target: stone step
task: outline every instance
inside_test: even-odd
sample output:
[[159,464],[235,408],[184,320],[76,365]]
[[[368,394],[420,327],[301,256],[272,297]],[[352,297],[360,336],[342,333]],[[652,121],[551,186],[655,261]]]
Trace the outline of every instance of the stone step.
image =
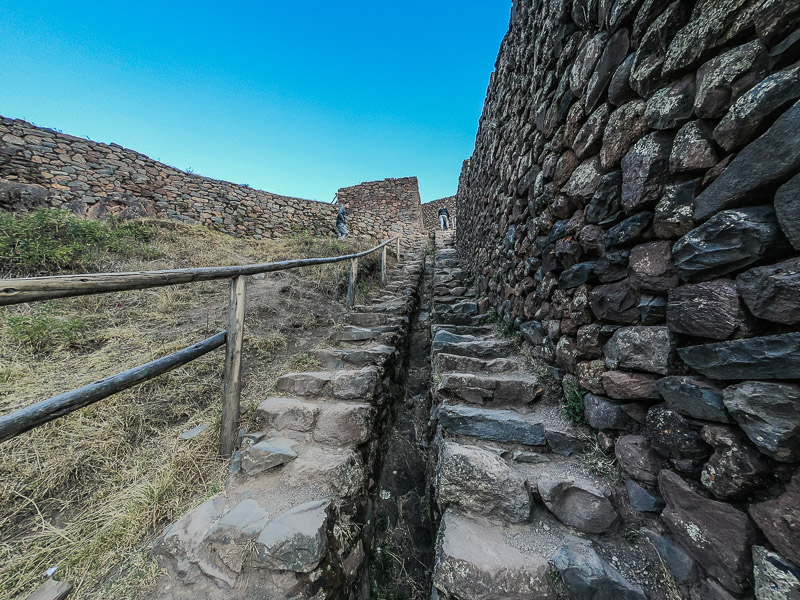
[[466,335],[456,335],[440,329],[435,335],[432,342],[432,354],[444,353],[485,359],[500,358],[506,358],[514,353],[514,347],[511,341]]
[[346,349],[334,348],[316,349],[309,352],[322,366],[328,369],[342,369],[349,367],[382,366],[395,351],[394,346],[380,345],[376,345],[371,347],[362,349]]
[[369,439],[377,410],[369,404],[349,402],[327,402],[313,403],[292,398],[272,397],[261,402],[256,410],[256,415],[261,426],[271,435],[286,435],[301,434],[320,444],[343,447],[361,445]]
[[555,600],[557,596],[551,575],[551,568],[547,560],[538,554],[522,552],[505,541],[503,528],[448,510],[444,515],[438,531],[433,578],[433,585],[441,592],[453,598],[493,600]]
[[455,325],[436,323],[431,325],[432,334],[434,335],[439,331],[445,331],[457,335],[466,335],[478,337],[493,336],[495,332],[495,328],[490,325]]
[[371,366],[356,370],[348,370],[287,373],[279,377],[276,383],[278,391],[283,394],[302,397],[331,397],[335,399],[350,400],[360,400],[372,402],[379,390],[380,384],[380,371],[377,367]]
[[383,327],[374,327],[368,328],[351,325],[347,325],[339,329],[334,330],[331,335],[332,340],[346,342],[353,342],[371,340],[381,337],[383,334],[391,332],[392,328],[387,329]]
[[433,372],[440,374],[447,372],[478,373],[506,373],[519,371],[521,367],[519,363],[511,359],[500,358],[494,359],[484,359],[440,353],[433,358]]
[[502,404],[525,405],[532,403],[542,395],[544,389],[536,376],[519,373],[500,374],[494,373],[461,373],[447,372],[441,374],[441,381],[436,388],[436,394],[439,398],[464,402],[481,405],[487,403]]

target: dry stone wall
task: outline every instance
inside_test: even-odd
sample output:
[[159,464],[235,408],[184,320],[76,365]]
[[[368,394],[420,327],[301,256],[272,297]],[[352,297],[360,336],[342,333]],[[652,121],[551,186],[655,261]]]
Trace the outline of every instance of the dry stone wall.
[[456,221],[456,196],[449,196],[426,203],[422,205],[423,222],[425,230],[432,231],[439,228],[438,211],[442,208],[447,208],[450,215],[451,224],[454,226]]
[[[0,117],[0,209],[19,211],[44,206],[68,208],[79,214],[97,218],[112,215],[124,217],[141,216],[162,216],[196,223],[232,234],[257,238],[276,238],[306,232],[316,235],[335,235],[336,205],[284,196],[253,189],[248,186],[208,178],[182,171],[115,144],[103,144],[37,127],[27,122]],[[341,190],[339,196],[352,194],[357,213],[347,221],[351,234],[381,239],[387,235],[419,228],[420,202],[416,177],[375,182]]]
[[[472,157],[463,165],[457,197],[457,252],[503,319],[517,327],[535,353],[585,390],[585,417],[608,448],[617,440],[617,454],[627,475],[667,501],[661,520],[669,538],[681,545],[702,575],[680,585],[691,598],[751,597],[755,585],[764,595],[771,579],[798,593],[800,512],[800,274],[800,3],[775,0],[517,0],[490,82]],[[754,574],[752,546],[757,542],[769,547],[770,567],[757,557]]]

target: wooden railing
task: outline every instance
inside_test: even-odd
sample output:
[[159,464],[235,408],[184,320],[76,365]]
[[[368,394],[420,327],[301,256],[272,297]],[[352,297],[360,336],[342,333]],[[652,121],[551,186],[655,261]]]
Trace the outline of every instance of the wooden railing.
[[351,260],[346,305],[354,306],[359,258],[381,249],[381,283],[386,284],[386,255],[388,243],[396,241],[397,260],[400,261],[400,237],[396,236],[366,251],[334,257],[300,259],[238,266],[178,269],[121,273],[102,273],[0,280],[0,306],[60,298],[149,288],[221,279],[231,279],[226,330],[180,351],[26,407],[0,417],[0,443],[34,428],[185,364],[223,345],[226,347],[220,443],[220,455],[229,456],[235,447],[241,388],[240,376],[244,327],[246,276],[295,268]]

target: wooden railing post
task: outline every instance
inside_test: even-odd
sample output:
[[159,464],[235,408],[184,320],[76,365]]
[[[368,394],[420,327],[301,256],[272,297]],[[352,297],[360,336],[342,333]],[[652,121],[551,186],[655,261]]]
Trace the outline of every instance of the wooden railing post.
[[239,276],[231,279],[228,315],[224,384],[220,439],[220,454],[226,457],[231,455],[235,447],[239,414],[241,387],[241,366],[244,324],[246,289],[246,276]]
[[386,246],[383,246],[381,250],[381,281],[382,285],[386,285],[387,280],[386,267],[386,257],[387,255]]
[[347,306],[352,307],[355,303],[355,296],[356,284],[358,265],[358,258],[351,258],[351,264],[346,302]]
[[399,263],[401,259],[401,249],[400,236],[398,236],[396,242],[396,254],[397,262]]

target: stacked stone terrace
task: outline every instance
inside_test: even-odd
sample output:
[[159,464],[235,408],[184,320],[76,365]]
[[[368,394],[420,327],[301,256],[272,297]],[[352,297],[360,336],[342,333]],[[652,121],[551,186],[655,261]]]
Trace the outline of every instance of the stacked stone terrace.
[[791,598],[799,595],[800,471],[800,30],[800,3],[775,0],[709,0],[664,2],[612,0],[517,0],[489,88],[474,153],[462,171],[458,194],[457,256],[504,321],[519,329],[536,355],[559,368],[557,374],[585,389],[585,416],[604,445],[614,446],[623,470],[649,493],[665,500],[658,529],[690,557],[693,574],[669,562],[684,598]]

